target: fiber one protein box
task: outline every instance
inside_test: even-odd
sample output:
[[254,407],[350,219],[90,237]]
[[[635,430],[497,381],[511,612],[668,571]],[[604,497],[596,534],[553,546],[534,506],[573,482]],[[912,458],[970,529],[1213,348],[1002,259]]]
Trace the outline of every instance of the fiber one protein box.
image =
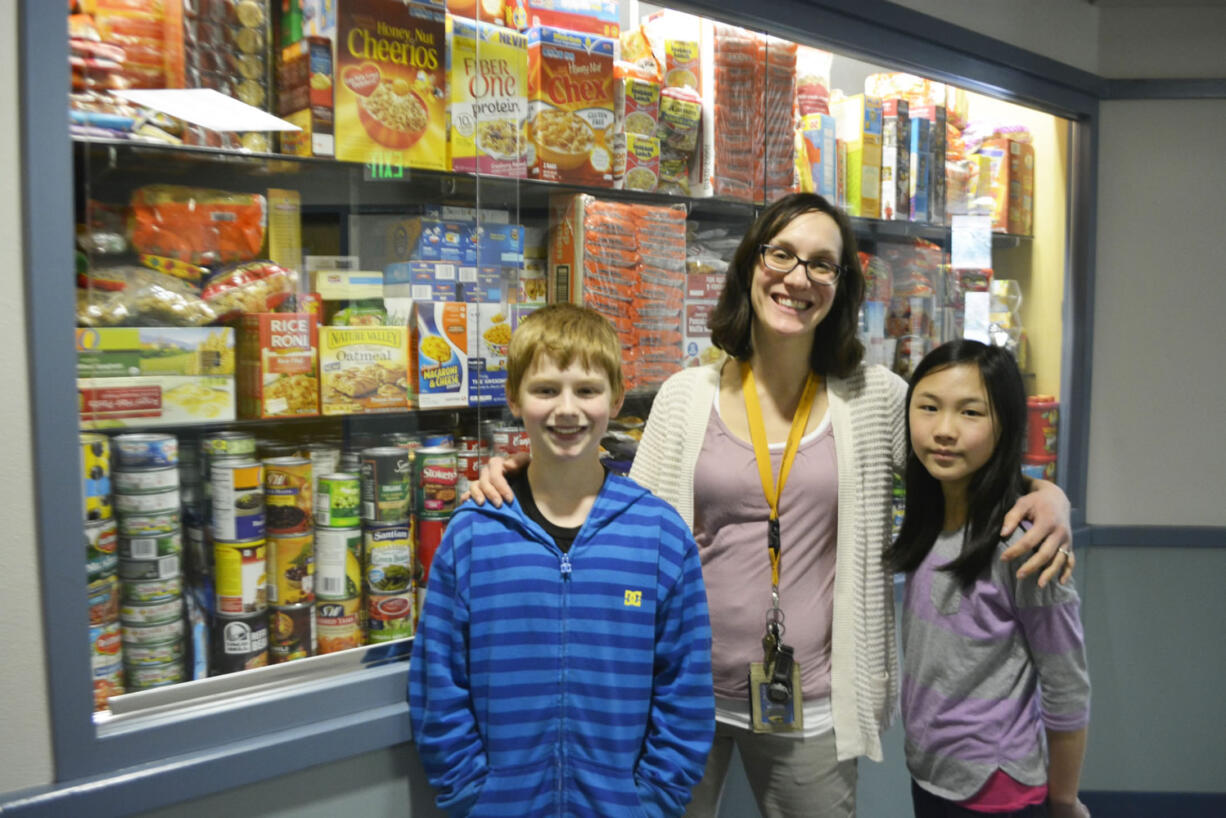
[[451,28],[449,53],[450,117],[450,149],[452,170],[476,172],[523,178],[526,174],[526,146],[522,127],[527,114],[527,38],[521,33],[487,23],[449,16],[448,23]]
[[318,329],[315,316],[307,313],[259,313],[244,315],[240,324],[238,344],[239,416],[245,418],[298,417],[319,415],[318,345]]

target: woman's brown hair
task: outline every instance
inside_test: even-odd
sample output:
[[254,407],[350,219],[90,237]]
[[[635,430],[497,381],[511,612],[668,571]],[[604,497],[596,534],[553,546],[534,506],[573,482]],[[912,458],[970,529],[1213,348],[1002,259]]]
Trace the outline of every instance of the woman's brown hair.
[[759,246],[768,243],[794,219],[805,213],[820,212],[830,216],[838,226],[842,241],[842,252],[839,262],[844,271],[837,283],[834,301],[828,314],[817,327],[810,357],[811,368],[816,374],[846,377],[860,364],[864,350],[857,336],[860,307],[864,296],[865,286],[854,234],[848,217],[822,197],[811,193],[794,193],[783,197],[764,209],[738,245],[727,271],[723,290],[708,323],[714,345],[739,360],[748,359],[752,352],[752,324],[754,317],[750,294],[754,272],[759,260]]

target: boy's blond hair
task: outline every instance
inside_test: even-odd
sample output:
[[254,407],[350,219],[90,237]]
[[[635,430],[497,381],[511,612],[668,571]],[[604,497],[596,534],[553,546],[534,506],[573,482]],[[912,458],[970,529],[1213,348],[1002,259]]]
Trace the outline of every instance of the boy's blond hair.
[[586,370],[605,372],[612,390],[611,399],[615,404],[625,394],[621,368],[621,347],[616,332],[607,319],[591,309],[568,303],[555,303],[543,307],[528,315],[519,325],[512,335],[508,352],[506,393],[513,400],[518,398],[522,380],[543,353],[558,367],[565,370],[576,358]]

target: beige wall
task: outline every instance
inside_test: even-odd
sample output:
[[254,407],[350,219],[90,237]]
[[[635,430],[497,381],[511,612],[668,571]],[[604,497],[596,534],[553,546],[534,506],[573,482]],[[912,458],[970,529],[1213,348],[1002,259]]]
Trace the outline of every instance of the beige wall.
[[44,657],[38,560],[31,481],[32,467],[24,302],[21,203],[21,174],[19,119],[11,114],[18,110],[17,0],[0,0],[0,53],[4,55],[4,70],[0,71],[0,111],[10,112],[0,124],[0,166],[10,183],[0,187],[0,263],[7,270],[6,309],[0,311],[0,377],[6,399],[0,402],[0,463],[0,516],[4,521],[0,551],[0,633],[4,634],[3,674],[0,678],[0,721],[5,736],[0,742],[0,793],[49,783],[53,775]]
[[1193,0],[1169,0],[1163,3],[1127,5],[1121,0],[1120,5],[1103,8],[1099,28],[1099,75],[1116,78],[1226,78],[1226,5],[1198,3]]

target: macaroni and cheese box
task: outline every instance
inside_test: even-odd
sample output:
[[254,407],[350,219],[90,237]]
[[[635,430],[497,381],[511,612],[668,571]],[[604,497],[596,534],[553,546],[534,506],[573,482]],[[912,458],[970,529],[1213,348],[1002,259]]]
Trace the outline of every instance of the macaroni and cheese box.
[[440,170],[447,170],[445,10],[399,0],[349,0],[339,5],[335,92],[336,157],[341,160]]
[[507,24],[513,28],[524,29],[543,26],[567,29],[572,31],[589,33],[616,39],[620,36],[619,12],[616,0],[506,0],[505,11]]
[[512,177],[526,177],[526,144],[522,127],[527,115],[527,38],[519,32],[487,23],[449,16],[450,149],[452,170],[459,172],[475,172]]
[[259,313],[243,315],[239,326],[238,347],[238,412],[242,418],[298,417],[319,415],[318,328],[315,316],[307,313]]
[[880,217],[880,208],[882,137],[882,104],[880,99],[860,94],[845,98],[831,107],[835,116],[838,138],[847,145],[846,199],[848,216],[876,219]]
[[411,342],[409,361],[410,367],[410,383],[417,407],[422,409],[464,407],[468,405],[469,371],[468,348],[468,305],[462,303],[414,302],[409,329]]
[[181,375],[233,375],[235,371],[234,333],[231,328],[195,327],[112,327],[108,328],[81,328],[76,330],[77,374],[79,378],[94,378]]
[[153,375],[130,377],[79,378],[77,382],[82,429],[120,428],[130,426],[160,426],[233,420],[235,416],[235,380],[233,376]]
[[469,355],[468,364],[468,404],[472,406],[505,402],[507,354],[512,328],[508,320],[507,310],[501,303],[468,303],[468,326],[467,347]]
[[610,188],[614,182],[612,147],[616,133],[613,76],[614,40],[589,34],[538,26],[528,30],[528,101],[529,177],[541,180]]
[[411,407],[408,397],[408,329],[402,326],[362,327],[344,327],[320,326],[319,331],[320,399],[322,415],[337,415],[403,411]]

